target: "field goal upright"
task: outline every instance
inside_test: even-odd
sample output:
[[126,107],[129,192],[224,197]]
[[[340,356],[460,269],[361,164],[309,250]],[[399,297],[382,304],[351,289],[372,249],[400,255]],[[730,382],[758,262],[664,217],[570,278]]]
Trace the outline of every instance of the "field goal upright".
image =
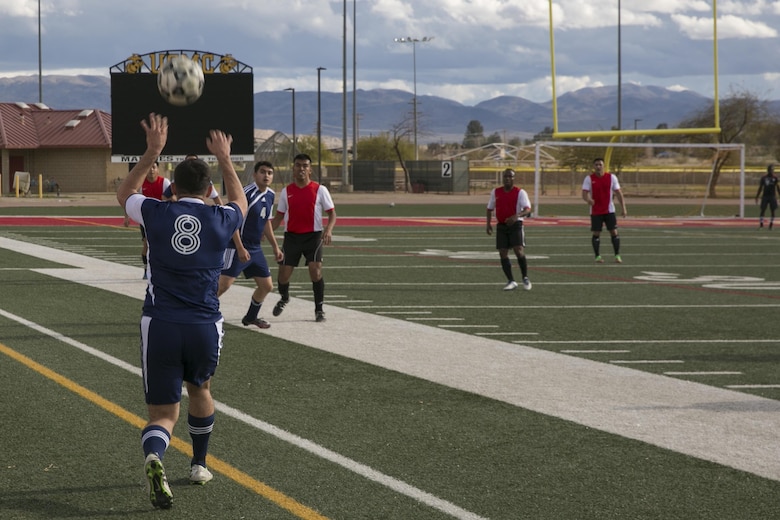
[[[561,186],[561,178],[548,181],[546,177],[564,176],[570,192],[564,195],[580,197],[582,179],[592,171],[592,163],[595,158],[612,156],[610,171],[619,175],[622,190],[628,198],[639,195],[645,197],[685,197],[702,202],[698,216],[704,216],[719,154],[726,152],[738,152],[739,158],[737,165],[721,169],[721,176],[725,170],[736,176],[733,188],[739,201],[738,218],[745,218],[745,145],[730,143],[694,143],[619,142],[565,141],[540,141],[535,144],[535,167],[533,200],[534,214],[541,217],[541,195],[549,195],[553,184]],[[658,160],[659,155],[675,156],[679,159]],[[643,192],[638,194],[640,186]]]

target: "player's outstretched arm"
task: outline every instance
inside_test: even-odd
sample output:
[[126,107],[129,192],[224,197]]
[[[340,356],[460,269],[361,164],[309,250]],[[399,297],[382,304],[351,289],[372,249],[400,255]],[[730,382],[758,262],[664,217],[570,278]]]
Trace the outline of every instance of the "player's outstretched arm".
[[150,112],[149,119],[149,123],[145,120],[141,121],[141,125],[146,134],[147,149],[117,189],[117,199],[120,205],[124,208],[127,200],[131,195],[138,192],[142,185],[146,174],[149,170],[162,151],[167,141],[168,127],[168,123],[167,118]]
[[223,181],[229,202],[232,202],[238,205],[243,215],[246,216],[247,210],[247,202],[243,187],[230,158],[230,153],[232,141],[232,137],[219,130],[211,130],[207,139],[207,147],[212,154],[216,157],[223,174]]

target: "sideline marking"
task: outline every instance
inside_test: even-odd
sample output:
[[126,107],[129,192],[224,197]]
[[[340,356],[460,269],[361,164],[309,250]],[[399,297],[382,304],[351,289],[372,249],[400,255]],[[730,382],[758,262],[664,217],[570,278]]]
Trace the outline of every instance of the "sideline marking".
[[[141,430],[145,426],[147,421],[60,374],[40,364],[0,342],[0,352],[92,403]],[[324,516],[298,502],[279,491],[255,479],[249,475],[210,454],[209,459],[209,467],[227,477],[242,486],[254,491],[278,506],[305,520],[328,520]],[[191,447],[188,442],[172,435],[170,441],[171,446],[188,457],[192,457]],[[34,324],[12,314],[0,310],[0,314],[8,318],[26,325]]]
[[[214,400],[215,409],[230,417],[331,462],[432,508],[461,520],[488,520],[450,502],[319,445],[269,423],[253,417],[219,401]],[[324,520],[328,519],[277,490],[209,454],[209,467],[305,520]],[[104,409],[141,429],[145,426],[146,421],[91,391],[0,343],[0,351]],[[0,315],[81,350],[141,377],[140,369],[108,354],[21,317],[0,309]],[[187,442],[172,436],[170,445],[191,458],[191,447]]]

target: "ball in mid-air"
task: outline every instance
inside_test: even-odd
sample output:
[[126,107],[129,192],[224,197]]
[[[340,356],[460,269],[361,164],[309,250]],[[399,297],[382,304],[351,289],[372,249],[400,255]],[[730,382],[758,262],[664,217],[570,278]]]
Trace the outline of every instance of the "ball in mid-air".
[[176,106],[185,106],[194,103],[202,95],[204,84],[204,74],[200,64],[182,55],[173,57],[164,63],[158,73],[157,81],[159,93],[169,103]]

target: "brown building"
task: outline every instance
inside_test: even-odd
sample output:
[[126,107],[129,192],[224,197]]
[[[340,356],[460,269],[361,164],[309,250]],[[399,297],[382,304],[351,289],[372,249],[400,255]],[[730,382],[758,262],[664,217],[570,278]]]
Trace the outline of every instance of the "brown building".
[[41,103],[30,104],[20,103],[0,103],[0,174],[2,178],[2,192],[7,194],[14,189],[14,172],[30,172],[32,179],[42,176],[44,191],[56,182],[63,192],[103,192],[116,190],[116,179],[126,176],[128,169],[127,164],[111,162],[111,114],[98,110],[54,110]]

